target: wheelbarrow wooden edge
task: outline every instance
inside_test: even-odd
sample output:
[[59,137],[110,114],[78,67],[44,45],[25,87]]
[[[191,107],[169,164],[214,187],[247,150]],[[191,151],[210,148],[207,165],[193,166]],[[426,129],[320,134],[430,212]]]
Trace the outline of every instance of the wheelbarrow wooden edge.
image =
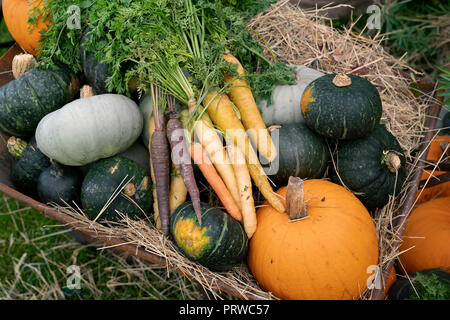
[[[140,247],[130,244],[119,238],[97,233],[93,231],[86,230],[81,222],[74,218],[52,207],[46,205],[17,191],[10,185],[0,182],[0,192],[42,213],[48,217],[57,221],[66,226],[70,226],[85,242],[90,243],[100,241],[107,246],[111,246],[133,255],[150,263],[166,267],[183,275],[193,279],[193,277],[182,272],[173,265],[169,265],[166,259],[151,253]],[[13,79],[10,69],[12,58],[24,51],[15,43],[0,59],[0,87]],[[422,170],[417,170],[414,179],[414,186],[410,190],[406,201],[400,211],[400,215],[406,217],[398,222],[396,226],[398,229],[397,235],[401,237],[407,217],[404,213],[408,213],[414,204],[414,200],[418,189]],[[214,281],[220,291],[241,299],[252,299],[257,300],[260,298],[250,293],[244,297],[234,288],[216,279]],[[438,101],[427,112],[428,116],[426,121],[426,125],[429,129],[434,129],[436,125],[441,106]],[[370,298],[376,300],[383,299],[384,293],[384,289],[393,261],[391,261],[383,271],[383,278],[382,289],[377,289],[373,290]],[[419,153],[423,153],[421,160],[425,159],[427,155],[429,142],[432,138],[433,134],[430,130],[423,139]],[[418,84],[421,89],[425,92],[429,92],[430,88],[434,88],[434,84],[429,81],[421,80]],[[211,276],[205,275],[208,280],[213,280]]]

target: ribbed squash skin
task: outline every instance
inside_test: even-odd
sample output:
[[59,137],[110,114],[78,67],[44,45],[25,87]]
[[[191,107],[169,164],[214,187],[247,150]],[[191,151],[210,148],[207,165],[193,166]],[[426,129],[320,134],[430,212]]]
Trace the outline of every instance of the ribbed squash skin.
[[73,95],[72,78],[69,71],[61,66],[54,70],[50,69],[46,70],[36,69],[32,69],[17,79],[8,83],[0,88],[0,131],[7,135],[19,137],[28,137],[32,136],[40,120],[46,115],[60,108],[70,101]]
[[399,249],[402,253],[399,258],[405,271],[410,273],[428,269],[450,266],[450,197],[442,197],[423,203],[413,210],[410,214],[403,234],[402,243]]
[[317,79],[307,86],[303,94],[301,102],[302,113],[306,123],[311,129],[328,138],[339,139],[355,139],[363,137],[370,133],[379,122],[382,114],[382,103],[377,89],[367,80],[361,77],[353,75],[348,75],[352,81],[351,85],[344,87],[338,87],[333,84],[334,74],[328,74]]
[[[336,169],[332,166],[331,178],[333,182],[344,185],[355,193],[355,194],[369,210],[384,207],[389,200],[389,196],[394,193],[398,195],[406,178],[405,159],[403,151],[396,138],[382,125],[378,125],[375,129],[369,136],[359,139],[347,141],[339,141],[338,147],[334,157]],[[385,151],[394,151],[400,157],[401,165],[398,174],[390,172],[386,164],[382,163]]]
[[12,164],[10,175],[11,180],[16,189],[30,196],[34,196],[38,194],[36,189],[39,177],[43,171],[51,165],[50,159],[41,152],[37,147],[34,136],[29,142],[21,158]]
[[181,205],[175,210],[171,219],[170,232],[179,251],[189,259],[198,263],[214,271],[225,271],[230,269],[241,262],[246,254],[248,246],[248,238],[241,224],[227,213],[201,202],[202,216],[202,227],[199,226],[192,203],[189,201]]
[[[287,213],[280,213],[266,203],[257,210],[257,229],[250,241],[247,259],[250,270],[261,287],[281,299],[292,300],[342,300],[357,299],[366,288],[369,275],[367,268],[372,265],[377,265],[378,257],[378,240],[374,223],[367,210],[353,194],[340,186],[325,180],[311,179],[304,181],[304,198],[306,203],[308,218],[298,221],[291,221]],[[284,204],[288,187],[282,187],[277,191]]]
[[290,176],[300,177],[304,179],[309,178],[321,178],[324,174],[330,159],[330,155],[324,138],[312,131],[303,123],[293,123],[283,125],[279,130],[278,153],[277,157],[272,164],[278,164],[278,172],[272,177],[279,185],[287,185]]
[[95,94],[102,94],[108,92],[106,84],[106,80],[110,77],[109,69],[109,65],[103,63],[99,63],[95,57],[95,53],[86,51],[84,45],[89,38],[90,37],[89,33],[90,29],[86,29],[84,33],[81,41],[80,52],[81,62],[83,69],[84,74],[86,81],[93,89]]
[[83,177],[81,171],[78,167],[72,167],[60,165],[54,163],[40,174],[37,186],[37,190],[40,198],[43,203],[53,202],[62,206],[68,206],[66,205],[74,206],[73,202],[78,202],[80,197],[81,183],[82,185]]
[[99,161],[92,165],[83,182],[81,189],[81,198],[82,206],[86,213],[92,220],[96,218],[99,213],[118,188],[126,183],[134,185],[135,190],[134,194],[129,196],[132,202],[125,195],[125,189],[112,201],[97,221],[105,220],[112,221],[120,220],[120,216],[115,212],[117,211],[132,218],[145,218],[144,212],[148,212],[152,203],[152,191],[151,180],[145,173],[144,169],[135,162],[124,157],[117,156]]
[[408,277],[403,277],[399,278],[392,286],[389,292],[388,300],[405,300],[413,298],[417,298],[415,289],[420,291],[420,284],[417,280],[418,273],[424,276],[430,276],[434,275],[437,277],[438,281],[445,285],[450,286],[450,269],[448,271],[441,269],[437,268],[433,269],[423,270],[419,272],[410,273]]

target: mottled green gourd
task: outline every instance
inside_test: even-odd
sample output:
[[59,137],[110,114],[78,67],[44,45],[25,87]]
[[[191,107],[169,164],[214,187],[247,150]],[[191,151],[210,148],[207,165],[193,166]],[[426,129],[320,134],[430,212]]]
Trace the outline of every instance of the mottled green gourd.
[[406,178],[406,171],[405,167],[406,161],[402,149],[397,140],[384,126],[380,124],[366,137],[360,139],[345,141],[339,141],[337,150],[334,156],[334,161],[336,169],[332,166],[331,178],[333,182],[344,185],[352,191],[369,210],[385,207],[389,200],[389,196],[394,194],[398,195],[401,190]]
[[51,165],[50,159],[41,152],[37,147],[34,136],[28,143],[20,138],[10,137],[7,143],[7,147],[12,156],[17,160],[12,163],[10,174],[11,182],[18,191],[30,196],[37,196],[37,185],[40,174]]
[[110,76],[109,69],[109,65],[104,63],[100,63],[95,57],[95,53],[88,51],[86,51],[85,46],[91,37],[89,33],[91,31],[88,27],[84,32],[81,42],[80,49],[80,58],[83,70],[84,75],[87,83],[92,87],[95,94],[102,94],[108,92],[107,88],[106,81]]
[[40,120],[46,115],[60,108],[72,100],[78,89],[78,85],[76,80],[65,67],[58,66],[53,69],[43,69],[33,68],[26,72],[15,80],[8,83],[0,88],[0,131],[6,135],[20,137],[31,137],[33,134]]
[[[91,220],[95,219],[104,207],[106,208],[97,221],[116,221],[121,219],[119,213],[126,215],[132,219],[145,218],[145,213],[149,212],[152,202],[152,190],[151,179],[145,174],[145,170],[137,163],[124,157],[118,156],[107,158],[92,164],[83,182],[81,189],[81,200],[82,206],[85,212]],[[115,194],[119,195],[112,200]]]
[[[304,179],[309,178],[321,178],[324,174],[330,159],[330,154],[325,139],[321,136],[312,131],[303,123],[291,123],[280,126],[278,133],[278,153],[277,158],[271,163],[279,168],[275,175],[270,177],[280,186],[287,185],[290,176],[299,177]],[[275,136],[275,131],[271,136]]]
[[360,138],[365,136],[371,132],[379,122],[382,114],[382,105],[380,96],[376,87],[367,80],[361,77],[355,75],[333,74],[328,74],[317,79],[308,85],[303,94],[301,101],[301,108],[304,119],[309,128],[328,138],[348,140]]
[[243,227],[239,222],[226,213],[205,203],[201,203],[202,217],[202,224],[200,227],[192,204],[190,201],[181,205],[175,210],[171,219],[170,232],[179,251],[189,259],[202,265],[213,271],[225,271],[241,263],[247,252],[248,244],[248,239]]
[[429,269],[409,274],[408,277],[401,277],[391,286],[388,297],[390,300],[446,300],[450,299],[450,270],[446,270],[442,269]]

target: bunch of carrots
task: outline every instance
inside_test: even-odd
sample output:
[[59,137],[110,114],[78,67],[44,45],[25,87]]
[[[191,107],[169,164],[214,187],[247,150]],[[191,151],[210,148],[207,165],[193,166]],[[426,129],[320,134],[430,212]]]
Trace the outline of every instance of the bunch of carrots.
[[[264,123],[252,93],[244,78],[245,74],[242,67],[230,53],[226,53],[223,58],[232,63],[238,63],[239,77],[224,76],[224,83],[230,83],[229,93],[220,93],[219,89],[211,90],[204,100],[206,111],[200,105],[197,109],[194,102],[188,103],[188,108],[177,114],[172,101],[170,105],[166,134],[162,133],[161,121],[158,120],[157,108],[149,126],[151,141],[150,145],[152,176],[156,184],[155,195],[155,218],[158,224],[167,235],[169,216],[185,200],[188,192],[195,208],[200,225],[201,222],[200,202],[200,198],[192,167],[185,158],[187,154],[198,167],[217,195],[227,212],[235,219],[241,222],[250,239],[256,229],[256,215],[252,189],[252,178],[258,188],[272,206],[281,212],[286,211],[283,204],[271,187],[260,163],[256,152],[251,145],[252,141],[259,152],[271,161],[276,157],[277,153],[269,132]],[[176,158],[183,161],[172,161],[172,171],[179,174],[172,174],[169,187],[169,165],[168,144],[172,152],[177,152]],[[184,128],[187,134],[183,136],[174,135],[174,130]],[[155,176],[154,163],[159,162],[163,156],[165,165],[159,165]],[[191,124],[189,118],[196,112],[200,115]],[[225,146],[220,136],[220,132],[226,133]],[[165,151],[153,146],[166,145]],[[240,120],[233,104],[238,108],[241,118]],[[195,134],[191,139],[189,133],[192,129]],[[157,176],[164,176],[163,180]]]
[[[269,132],[265,125],[247,81],[245,71],[240,62],[227,50],[216,58],[230,65],[230,70],[236,70],[236,74],[225,72],[220,86],[208,86],[206,79],[200,95],[187,76],[184,68],[198,66],[198,61],[204,61],[205,66],[215,64],[207,60],[205,52],[209,47],[205,42],[205,24],[202,16],[193,6],[191,0],[184,0],[184,5],[187,12],[187,28],[181,28],[174,25],[170,26],[172,41],[180,40],[180,46],[172,53],[158,49],[162,46],[146,47],[151,52],[147,55],[154,58],[150,72],[158,90],[152,89],[152,95],[160,99],[154,99],[154,113],[149,128],[152,179],[156,185],[155,191],[155,219],[164,234],[168,234],[170,215],[189,195],[197,215],[199,224],[201,224],[200,195],[193,172],[191,160],[196,164],[219,198],[227,212],[234,218],[242,223],[249,239],[256,230],[256,215],[252,189],[252,180],[271,206],[281,212],[286,211],[282,201],[273,190],[252,145],[270,162],[276,158],[277,152]],[[174,98],[188,107],[179,113],[174,106]],[[163,117],[165,110],[169,117],[165,131]],[[181,128],[185,130],[185,134],[179,134]],[[171,169],[179,174],[170,174]],[[162,104],[157,101],[168,102]]]

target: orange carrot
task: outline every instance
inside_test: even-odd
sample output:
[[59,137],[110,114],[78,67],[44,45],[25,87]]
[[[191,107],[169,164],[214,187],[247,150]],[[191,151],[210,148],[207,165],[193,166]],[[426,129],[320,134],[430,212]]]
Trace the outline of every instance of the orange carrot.
[[242,215],[240,210],[226,186],[221,178],[217,172],[214,166],[203,148],[200,143],[193,142],[190,148],[191,152],[191,156],[193,160],[197,165],[206,179],[210,184],[213,189],[216,193],[219,198],[227,211],[235,220],[242,221]]
[[237,58],[228,52],[223,55],[224,60],[237,66],[238,78],[228,74],[224,75],[224,82],[232,84],[228,94],[232,101],[239,110],[242,122],[250,139],[255,145],[260,153],[271,162],[277,157],[277,151],[261,115],[251,90],[245,79],[245,71]]

